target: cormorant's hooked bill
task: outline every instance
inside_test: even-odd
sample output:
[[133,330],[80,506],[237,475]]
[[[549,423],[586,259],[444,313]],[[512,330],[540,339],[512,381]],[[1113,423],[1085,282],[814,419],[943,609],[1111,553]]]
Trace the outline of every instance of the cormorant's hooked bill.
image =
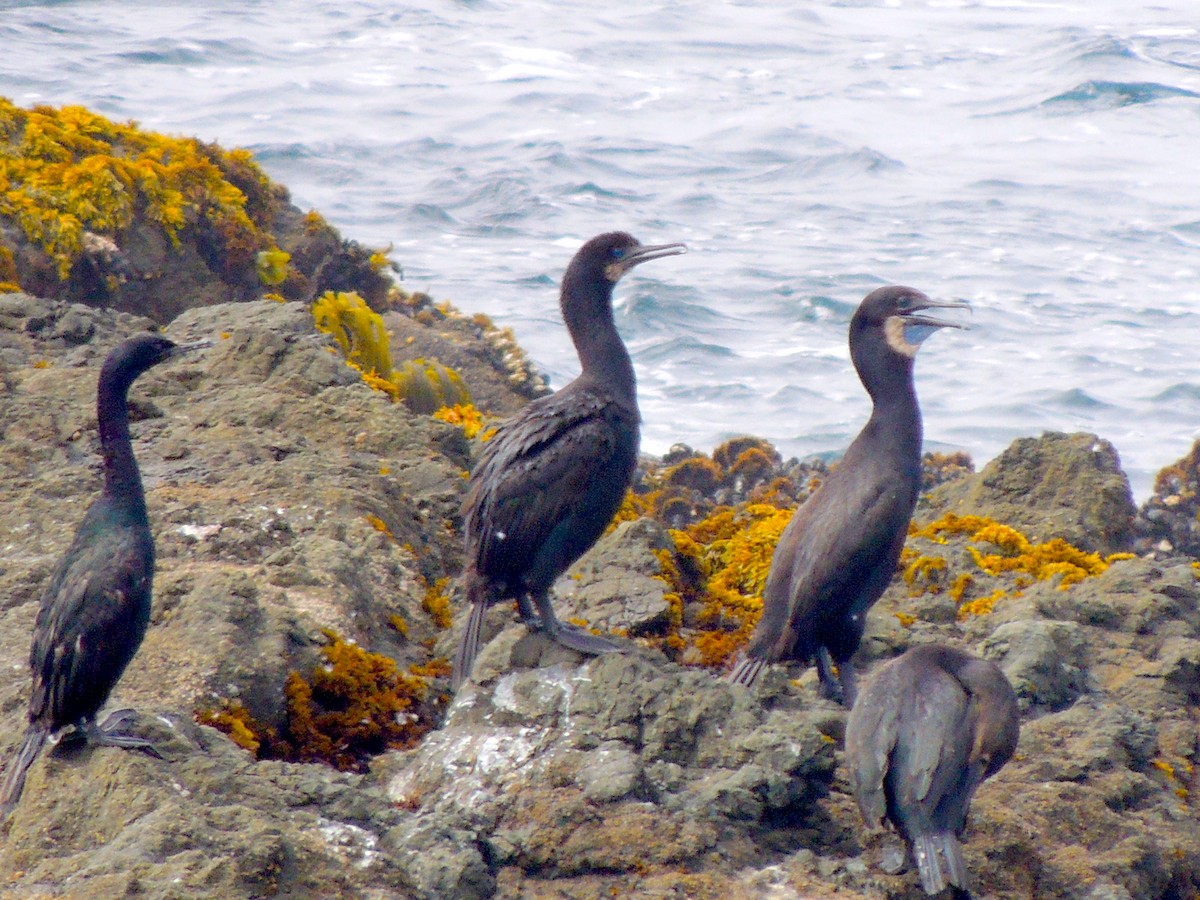
[[606,275],[614,284],[630,270],[639,264],[668,256],[685,254],[688,248],[681,242],[656,245],[637,245],[630,247],[614,247],[609,252],[613,260],[606,265]]

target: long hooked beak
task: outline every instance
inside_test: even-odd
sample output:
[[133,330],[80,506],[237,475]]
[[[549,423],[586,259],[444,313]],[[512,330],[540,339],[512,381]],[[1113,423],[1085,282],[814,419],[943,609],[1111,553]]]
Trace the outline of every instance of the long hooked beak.
[[900,317],[904,324],[904,338],[909,344],[918,345],[936,330],[949,327],[964,330],[970,330],[967,325],[920,314],[925,309],[966,309],[972,312],[970,305],[964,301],[938,301],[927,299],[912,309],[901,314]]
[[655,245],[642,245],[632,249],[620,260],[613,264],[621,274],[642,263],[668,256],[683,254],[687,252],[687,246],[681,242]]
[[172,356],[176,356],[211,347],[212,341],[207,339],[175,345],[170,354]]

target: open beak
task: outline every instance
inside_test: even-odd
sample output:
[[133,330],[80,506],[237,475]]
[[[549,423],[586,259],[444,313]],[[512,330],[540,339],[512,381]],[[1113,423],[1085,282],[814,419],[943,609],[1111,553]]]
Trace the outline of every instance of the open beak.
[[664,257],[683,254],[687,252],[687,246],[681,242],[656,245],[641,245],[631,250],[619,260],[608,264],[608,274],[610,278],[614,282],[631,269],[639,264]]
[[938,301],[927,299],[915,307],[900,314],[904,330],[904,338],[909,344],[918,345],[936,330],[947,327],[967,330],[969,326],[922,314],[925,309],[971,309],[968,303],[961,301]]

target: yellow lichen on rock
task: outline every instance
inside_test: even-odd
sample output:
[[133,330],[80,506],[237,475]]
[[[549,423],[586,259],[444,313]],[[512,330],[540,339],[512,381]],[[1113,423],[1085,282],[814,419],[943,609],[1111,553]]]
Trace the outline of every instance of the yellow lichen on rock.
[[483,418],[479,410],[469,403],[441,407],[433,413],[433,418],[461,427],[466,438],[473,439],[483,430]]
[[387,749],[400,749],[412,746],[434,726],[433,718],[422,712],[421,705],[429,693],[427,677],[401,671],[394,660],[382,654],[371,653],[325,629],[326,646],[322,648],[323,663],[315,667],[308,679],[293,670],[284,689],[287,702],[287,738],[290,759],[303,762],[323,762],[344,770],[365,770],[368,758]]
[[84,249],[87,232],[113,235],[129,227],[136,218],[156,222],[170,242],[177,243],[180,230],[189,226],[203,227],[221,237],[225,250],[247,257],[258,251],[273,249],[273,240],[256,226],[247,212],[248,196],[229,179],[232,172],[255,183],[263,196],[269,196],[269,182],[246,151],[226,152],[192,138],[176,138],[141,130],[133,122],[116,123],[79,106],[20,108],[0,96],[0,215],[15,222],[30,242],[51,256],[63,281]]
[[[1019,592],[1036,581],[1059,577],[1057,588],[1064,591],[1083,580],[1103,573],[1113,562],[1132,557],[1125,552],[1106,556],[1082,550],[1059,538],[1036,544],[1020,531],[983,516],[948,513],[928,524],[910,526],[909,541],[925,540],[940,545],[946,545],[952,537],[965,537],[970,544],[965,548],[975,566],[984,574],[994,577],[1015,576],[1006,587],[999,587],[982,596],[967,597],[977,579],[969,572],[961,572],[954,576],[948,592],[958,608],[959,618],[986,614],[1011,591]],[[946,559],[923,555],[912,546],[906,546],[902,560],[905,564],[904,578],[916,595],[925,591],[940,592],[941,573],[947,569]],[[990,545],[994,549],[990,551],[975,544]]]
[[381,315],[370,308],[358,293],[326,291],[311,306],[316,329],[334,338],[350,366],[358,371],[365,383],[395,400],[403,401],[414,413],[429,415],[445,407],[464,407],[470,404],[470,394],[458,373],[434,360],[417,359],[407,362],[398,370],[392,364],[388,334]]
[[437,628],[444,630],[450,628],[453,618],[450,600],[447,590],[451,579],[448,576],[435,580],[432,584],[425,583],[425,593],[422,603],[422,608],[430,617]]

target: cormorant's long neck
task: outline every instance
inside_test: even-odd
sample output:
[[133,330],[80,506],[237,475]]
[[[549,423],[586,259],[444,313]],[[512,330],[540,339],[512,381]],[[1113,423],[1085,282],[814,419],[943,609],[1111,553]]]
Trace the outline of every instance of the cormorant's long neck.
[[615,325],[612,309],[612,284],[606,281],[602,284],[568,282],[563,286],[562,307],[565,321],[580,359],[583,375],[605,388],[615,396],[636,405],[636,377],[630,355]]
[[919,467],[923,436],[921,416],[913,379],[913,360],[886,347],[874,353],[857,355],[855,361],[861,379],[874,403],[869,427],[876,429],[881,444],[910,463]]
[[129,384],[102,378],[98,389],[97,410],[105,479],[104,494],[117,502],[118,507],[137,520],[144,521],[147,515],[143,490],[139,470],[133,453],[129,428],[127,396]]

